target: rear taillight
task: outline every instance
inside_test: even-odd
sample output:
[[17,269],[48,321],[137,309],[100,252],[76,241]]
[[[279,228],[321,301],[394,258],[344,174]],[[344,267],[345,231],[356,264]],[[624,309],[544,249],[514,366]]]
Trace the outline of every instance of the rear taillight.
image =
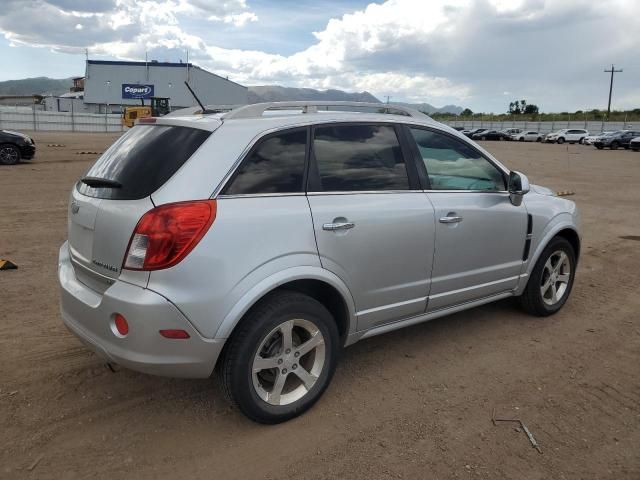
[[138,223],[131,238],[124,261],[123,268],[130,270],[155,270],[168,268],[177,264],[193,249],[205,234],[215,219],[217,210],[216,200],[204,200],[169,204],[154,208],[145,214]]

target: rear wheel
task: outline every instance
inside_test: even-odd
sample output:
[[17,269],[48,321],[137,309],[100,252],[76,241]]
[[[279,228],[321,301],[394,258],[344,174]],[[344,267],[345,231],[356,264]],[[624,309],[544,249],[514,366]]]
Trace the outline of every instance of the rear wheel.
[[573,284],[575,273],[575,253],[571,244],[565,239],[561,237],[554,237],[543,251],[532,272],[525,290],[520,299],[522,306],[528,313],[538,316],[549,316],[559,311],[566,302],[570,294]]
[[20,151],[15,145],[9,144],[2,144],[0,147],[0,164],[7,165],[12,165],[16,164],[20,161],[21,157]]
[[222,379],[227,395],[247,417],[257,422],[271,424],[283,422],[304,413],[318,400],[331,381],[337,362],[339,351],[339,335],[334,319],[325,307],[313,298],[296,292],[282,291],[269,295],[248,313],[230,339],[222,364]]

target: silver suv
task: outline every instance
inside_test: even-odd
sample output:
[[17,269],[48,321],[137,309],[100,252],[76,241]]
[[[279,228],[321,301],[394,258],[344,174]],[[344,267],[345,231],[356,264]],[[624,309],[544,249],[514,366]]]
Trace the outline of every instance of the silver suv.
[[67,240],[60,249],[59,268],[62,319],[72,332],[107,361],[146,373],[180,377],[210,377],[215,367],[229,397],[250,419],[271,424],[295,417],[313,405],[330,383],[342,348],[359,340],[511,296],[519,296],[526,311],[541,317],[555,313],[565,304],[572,288],[580,246],[576,204],[528,182],[524,175],[507,169],[490,154],[458,132],[418,112],[399,107],[361,104],[295,102],[252,105],[219,114],[145,119],[115,142],[74,186],[70,199]]

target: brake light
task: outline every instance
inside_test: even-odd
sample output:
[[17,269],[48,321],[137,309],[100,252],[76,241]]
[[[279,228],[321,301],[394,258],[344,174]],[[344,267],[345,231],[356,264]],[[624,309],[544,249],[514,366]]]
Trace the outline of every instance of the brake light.
[[185,258],[203,237],[215,220],[217,209],[216,200],[205,200],[174,203],[160,206],[149,211],[139,221],[131,237],[123,265],[123,269],[148,271],[168,268],[175,265]]

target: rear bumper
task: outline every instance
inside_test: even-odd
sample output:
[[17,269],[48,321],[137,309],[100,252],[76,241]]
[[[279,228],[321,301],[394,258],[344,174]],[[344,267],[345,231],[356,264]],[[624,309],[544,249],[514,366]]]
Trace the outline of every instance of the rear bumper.
[[[171,302],[154,292],[118,280],[103,293],[96,292],[77,280],[70,260],[68,244],[65,242],[60,249],[58,275],[61,288],[61,313],[64,324],[88,347],[106,360],[140,372],[156,375],[175,377],[205,378],[210,376],[224,344],[224,339],[206,339],[199,334],[184,316]],[[114,333],[113,316],[117,313],[123,315],[129,323],[129,333],[123,338]],[[159,334],[159,329],[181,329],[189,332],[190,338],[182,340],[166,339]]]

